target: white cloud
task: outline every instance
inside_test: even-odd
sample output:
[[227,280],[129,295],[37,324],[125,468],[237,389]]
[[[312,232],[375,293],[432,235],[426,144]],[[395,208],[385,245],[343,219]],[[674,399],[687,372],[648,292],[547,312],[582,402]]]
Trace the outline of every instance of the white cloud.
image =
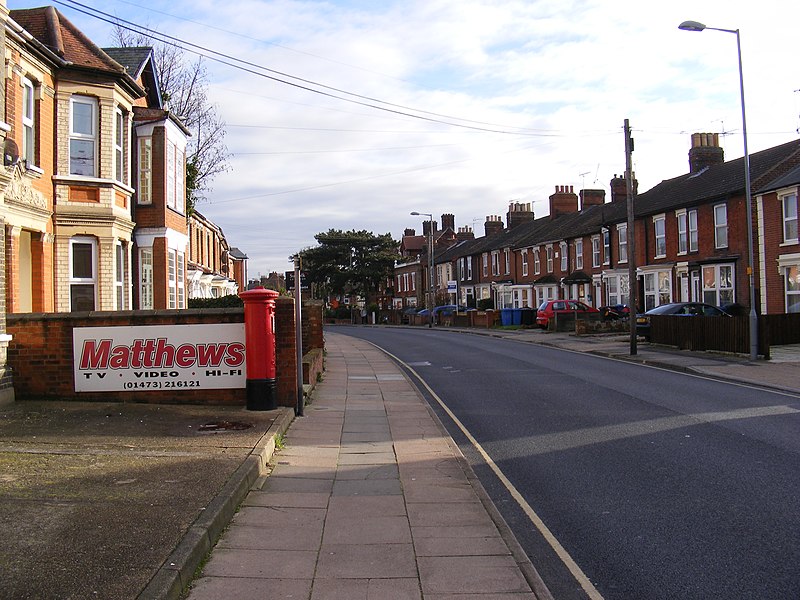
[[[735,35],[712,31],[696,33],[678,31],[678,23],[691,18],[720,28],[741,28],[750,152],[796,138],[800,119],[800,69],[794,60],[799,6],[776,0],[740,4],[723,1],[654,3],[629,0],[404,0],[395,2],[256,0],[225,4],[209,0],[154,2],[138,7],[128,0],[108,0],[102,9],[136,22],[154,24],[169,34],[295,76],[398,105],[445,116],[416,112],[425,117],[486,128],[519,131],[526,136],[473,131],[347,103],[208,62],[213,81],[211,96],[230,125],[225,141],[233,155],[232,170],[217,179],[210,199],[198,208],[223,228],[230,242],[250,256],[250,273],[287,270],[289,254],[314,243],[313,235],[331,228],[363,229],[400,236],[406,227],[421,229],[421,217],[410,217],[409,211],[456,214],[456,225],[474,225],[480,235],[485,215],[505,214],[510,200],[531,201],[538,215],[546,214],[548,197],[557,185],[607,188],[611,177],[624,171],[623,120],[630,118],[636,140],[635,167],[641,190],[687,171],[690,134],[696,131],[722,131],[727,159],[742,155],[741,120]],[[108,27],[60,5],[59,9],[101,46],[109,42]],[[9,1],[10,9],[40,4]]]

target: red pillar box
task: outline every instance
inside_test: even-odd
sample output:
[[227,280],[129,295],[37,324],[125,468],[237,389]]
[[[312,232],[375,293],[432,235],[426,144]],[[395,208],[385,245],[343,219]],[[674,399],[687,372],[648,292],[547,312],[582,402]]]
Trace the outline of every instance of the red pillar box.
[[261,288],[257,288],[239,293],[244,303],[246,359],[246,393],[248,410],[272,410],[277,408],[276,379],[276,359],[274,322],[275,300],[278,296],[278,292]]

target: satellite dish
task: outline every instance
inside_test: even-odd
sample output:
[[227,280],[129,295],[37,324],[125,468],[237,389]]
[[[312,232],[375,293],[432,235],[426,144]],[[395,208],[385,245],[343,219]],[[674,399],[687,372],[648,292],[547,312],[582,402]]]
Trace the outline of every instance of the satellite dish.
[[19,150],[17,144],[12,140],[7,138],[4,143],[4,166],[13,166],[18,164],[20,159],[19,154]]

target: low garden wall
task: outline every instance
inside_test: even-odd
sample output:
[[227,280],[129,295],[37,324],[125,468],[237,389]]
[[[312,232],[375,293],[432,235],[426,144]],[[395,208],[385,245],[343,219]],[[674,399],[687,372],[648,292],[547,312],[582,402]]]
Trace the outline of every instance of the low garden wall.
[[[246,388],[212,389],[148,390],[133,389],[122,392],[76,392],[74,377],[73,329],[87,327],[132,327],[240,323],[244,323],[244,310],[240,308],[194,309],[183,310],[13,314],[7,315],[7,331],[12,337],[8,350],[8,363],[12,371],[16,399],[44,399],[168,403],[246,405]],[[278,405],[295,407],[297,400],[297,366],[294,299],[280,296],[275,302],[276,372],[276,393]],[[311,303],[303,309],[303,345],[305,351],[324,348],[321,303]],[[313,361],[315,368],[322,359]]]

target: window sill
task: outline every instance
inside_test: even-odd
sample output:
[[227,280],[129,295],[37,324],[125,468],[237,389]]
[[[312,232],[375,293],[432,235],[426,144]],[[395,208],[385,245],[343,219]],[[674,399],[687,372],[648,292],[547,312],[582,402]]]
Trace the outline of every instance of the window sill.
[[23,161],[24,167],[24,173],[27,177],[38,179],[42,177],[44,173],[43,169],[33,164],[29,164],[27,161]]

